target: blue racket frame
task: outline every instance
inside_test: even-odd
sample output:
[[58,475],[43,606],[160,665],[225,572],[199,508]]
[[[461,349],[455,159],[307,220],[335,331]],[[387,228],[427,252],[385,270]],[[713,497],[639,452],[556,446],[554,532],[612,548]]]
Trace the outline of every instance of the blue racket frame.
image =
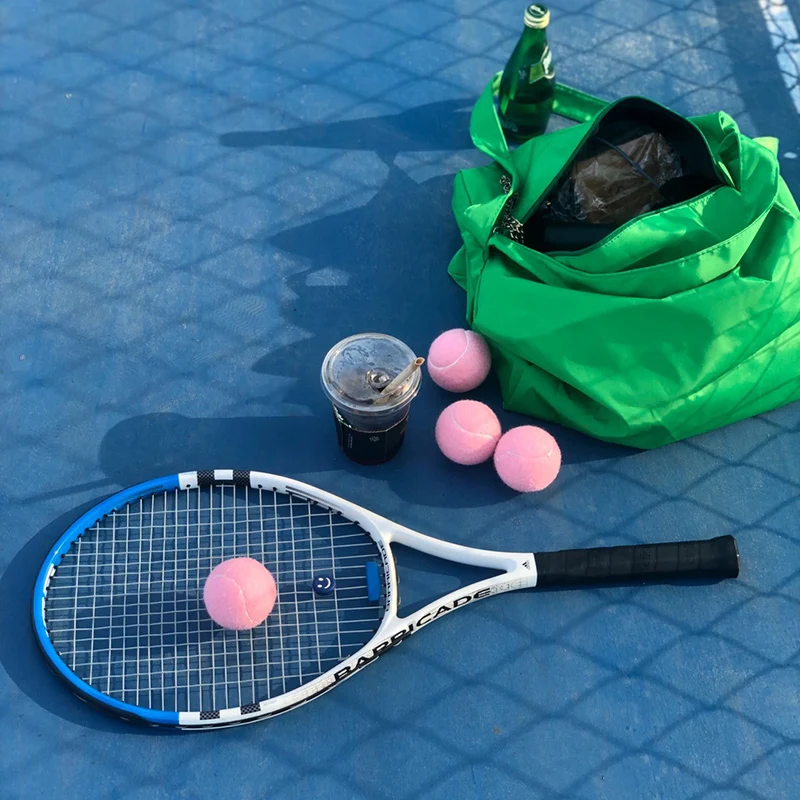
[[115,711],[118,716],[158,726],[177,726],[179,719],[179,713],[146,709],[119,701],[96,690],[74,673],[63,661],[50,640],[45,624],[45,602],[48,583],[62,557],[85,531],[111,512],[141,497],[148,496],[156,492],[171,491],[180,488],[179,476],[176,474],[162,478],[146,481],[123,490],[109,497],[78,518],[62,535],[53,546],[38,574],[35,585],[32,613],[34,629],[38,643],[49,663],[80,697],[103,708]]

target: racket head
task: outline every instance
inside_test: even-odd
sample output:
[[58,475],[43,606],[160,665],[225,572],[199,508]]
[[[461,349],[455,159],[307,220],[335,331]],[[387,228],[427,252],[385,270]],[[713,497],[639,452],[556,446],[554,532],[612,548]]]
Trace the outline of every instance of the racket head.
[[[51,667],[82,697],[122,717],[155,725],[189,728],[217,727],[257,721],[289,710],[327,691],[354,671],[340,666],[357,662],[361,653],[374,654],[374,642],[391,635],[396,615],[397,578],[388,543],[377,516],[325,492],[266,473],[218,470],[184,473],[138,484],[104,500],[74,522],[52,547],[37,576],[33,604],[33,622],[37,640]],[[274,610],[263,624],[245,632],[224,629],[214,623],[205,610],[202,595],[204,580],[218,562],[238,556],[255,557],[274,573],[279,593]],[[366,563],[377,563],[380,589],[377,603],[366,596]],[[315,574],[328,574],[336,581],[336,591],[326,597],[313,593],[312,584]]]

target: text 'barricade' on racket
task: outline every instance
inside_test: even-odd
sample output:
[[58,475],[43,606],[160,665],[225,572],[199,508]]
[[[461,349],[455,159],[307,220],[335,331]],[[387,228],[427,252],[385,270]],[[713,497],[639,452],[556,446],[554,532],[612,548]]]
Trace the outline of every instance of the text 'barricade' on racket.
[[[643,582],[692,577],[735,578],[739,571],[738,547],[731,535],[700,541],[532,553],[492,552],[449,543],[415,532],[336,496],[307,485],[260,472],[217,470],[185,473],[140,484],[109,497],[79,518],[53,546],[37,578],[33,607],[34,629],[46,659],[79,695],[125,717],[157,725],[204,728],[252,722],[290,710],[324,693],[439,617],[479,599],[511,590],[539,587]],[[257,559],[274,574],[279,598],[266,622],[249,631],[221,629],[205,612],[202,586],[215,564],[240,555]],[[450,561],[500,572],[447,594],[406,616],[398,616],[398,594],[393,542]],[[326,594],[313,591],[312,583],[319,574],[330,576],[336,590]]]

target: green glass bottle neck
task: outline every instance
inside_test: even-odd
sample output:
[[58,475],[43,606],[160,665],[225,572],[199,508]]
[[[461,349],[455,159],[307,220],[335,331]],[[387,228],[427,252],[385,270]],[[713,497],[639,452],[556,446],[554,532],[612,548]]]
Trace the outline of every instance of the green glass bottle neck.
[[533,50],[538,49],[542,51],[547,44],[547,37],[546,28],[531,28],[526,26],[521,37],[520,45],[520,49],[525,51],[526,53]]
[[[548,44],[545,29],[526,28],[511,58],[510,63],[517,71],[523,68],[527,71],[539,64],[539,69],[534,69],[537,73],[542,72],[536,77],[542,77],[548,72],[551,65],[543,63],[547,60]],[[520,75],[520,80],[524,83],[529,83],[535,76],[531,74],[524,78]]]

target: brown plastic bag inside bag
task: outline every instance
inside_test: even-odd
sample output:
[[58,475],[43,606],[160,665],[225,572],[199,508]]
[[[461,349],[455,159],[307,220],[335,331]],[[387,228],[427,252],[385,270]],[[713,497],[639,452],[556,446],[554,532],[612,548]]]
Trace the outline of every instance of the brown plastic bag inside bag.
[[557,217],[595,224],[618,226],[662,204],[664,200],[660,187],[669,181],[682,175],[681,159],[663,135],[657,132],[646,132],[618,144],[596,138],[591,143],[592,154],[575,161],[569,173],[570,179],[563,182],[557,193],[553,209]]

